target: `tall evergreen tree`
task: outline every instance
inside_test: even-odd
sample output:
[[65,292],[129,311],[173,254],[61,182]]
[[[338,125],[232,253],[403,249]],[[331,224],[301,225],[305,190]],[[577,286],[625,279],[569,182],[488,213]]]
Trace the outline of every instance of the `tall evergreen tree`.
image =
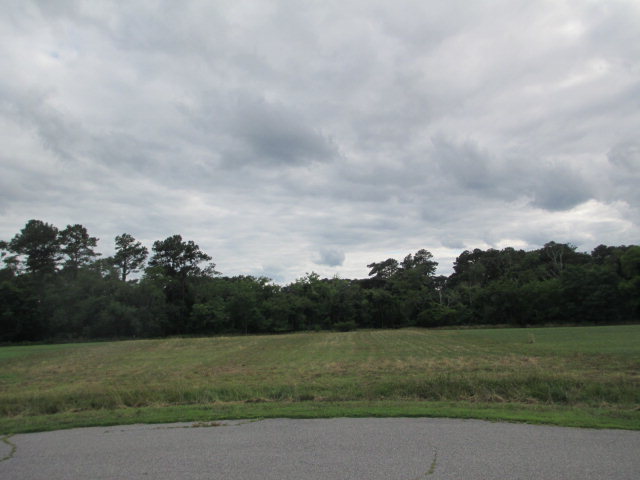
[[96,257],[101,255],[93,250],[97,246],[98,238],[89,236],[86,228],[78,223],[74,225],[69,225],[59,233],[59,241],[62,254],[67,258],[64,262],[64,268],[70,271],[75,277],[80,268],[89,264]]
[[128,233],[124,233],[115,237],[116,252],[113,258],[115,264],[120,270],[122,282],[126,281],[128,275],[139,271],[143,266],[148,254],[148,249]]
[[14,255],[11,253],[9,243],[5,241],[0,241],[0,259],[2,263],[0,266],[0,280],[7,278],[12,278],[19,272],[20,268],[20,262],[17,255]]
[[9,244],[9,249],[16,254],[26,257],[26,269],[29,273],[45,275],[50,274],[55,272],[60,258],[60,246],[58,233],[58,229],[54,226],[39,220],[32,219],[28,221],[19,234],[16,234]]
[[193,277],[205,276],[216,273],[212,263],[202,268],[201,263],[210,261],[211,257],[200,250],[199,246],[192,241],[183,241],[181,235],[174,235],[161,241],[155,241],[153,245],[153,254],[148,263],[148,267],[146,272],[149,279],[155,277],[162,285],[167,305],[168,316],[172,322],[172,326],[169,331],[178,334],[185,333],[188,328],[190,314],[195,300],[191,286]]
[[211,260],[211,257],[200,250],[199,246],[192,241],[184,242],[181,235],[174,235],[161,241],[155,241],[153,245],[153,254],[149,262],[149,267],[161,267],[166,274],[172,277],[179,278],[185,278],[189,276],[196,276],[200,274],[205,274],[214,273],[215,264],[211,264],[204,268],[200,267],[201,263]]

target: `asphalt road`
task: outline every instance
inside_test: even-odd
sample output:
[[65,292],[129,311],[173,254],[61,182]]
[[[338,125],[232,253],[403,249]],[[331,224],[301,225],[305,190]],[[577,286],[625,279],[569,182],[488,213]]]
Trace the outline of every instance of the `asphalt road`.
[[581,429],[449,419],[341,419],[298,420],[276,419],[253,422],[239,421],[222,422],[221,426],[194,427],[190,424],[144,425],[87,428],[53,432],[15,435],[0,442],[0,479],[60,480],[81,479],[119,479],[330,480],[508,479],[579,479],[636,480],[640,478],[640,432]]

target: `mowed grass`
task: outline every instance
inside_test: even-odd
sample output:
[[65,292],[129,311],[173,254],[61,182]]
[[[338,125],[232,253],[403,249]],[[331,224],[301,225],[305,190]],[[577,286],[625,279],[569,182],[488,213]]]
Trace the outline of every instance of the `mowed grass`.
[[296,416],[433,415],[530,421],[570,425],[640,429],[640,325],[623,326],[516,329],[435,330],[416,329],[307,333],[266,336],[249,336],[125,341],[85,344],[0,347],[0,432],[10,432],[98,424],[270,416]]

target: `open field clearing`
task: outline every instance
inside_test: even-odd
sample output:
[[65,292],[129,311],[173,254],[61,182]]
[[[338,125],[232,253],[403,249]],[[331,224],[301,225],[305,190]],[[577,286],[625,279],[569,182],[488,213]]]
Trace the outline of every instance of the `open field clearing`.
[[4,433],[70,426],[121,423],[277,416],[452,416],[515,420],[598,427],[640,428],[640,325],[624,326],[516,329],[430,330],[417,329],[289,334],[285,335],[148,340],[62,345],[0,347],[0,431]]

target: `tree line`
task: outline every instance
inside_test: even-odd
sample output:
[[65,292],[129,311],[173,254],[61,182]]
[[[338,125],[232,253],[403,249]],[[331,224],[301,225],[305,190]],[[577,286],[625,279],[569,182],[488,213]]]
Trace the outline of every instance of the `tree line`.
[[527,251],[512,248],[464,251],[456,258],[451,276],[436,275],[437,264],[429,251],[422,249],[399,260],[391,258],[369,264],[368,279],[323,278],[312,272],[283,287],[262,276],[224,276],[215,270],[213,260],[194,243],[176,235],[154,242],[150,251],[127,232],[114,238],[115,254],[104,259],[96,250],[98,242],[81,224],[69,225],[63,230],[39,220],[31,220],[9,241],[0,241],[0,342],[86,339],[158,337],[176,335],[242,334],[332,329],[427,327],[466,325],[491,325],[594,324],[640,321],[640,246],[598,246],[591,253],[578,252],[574,245],[552,242],[537,250]]

